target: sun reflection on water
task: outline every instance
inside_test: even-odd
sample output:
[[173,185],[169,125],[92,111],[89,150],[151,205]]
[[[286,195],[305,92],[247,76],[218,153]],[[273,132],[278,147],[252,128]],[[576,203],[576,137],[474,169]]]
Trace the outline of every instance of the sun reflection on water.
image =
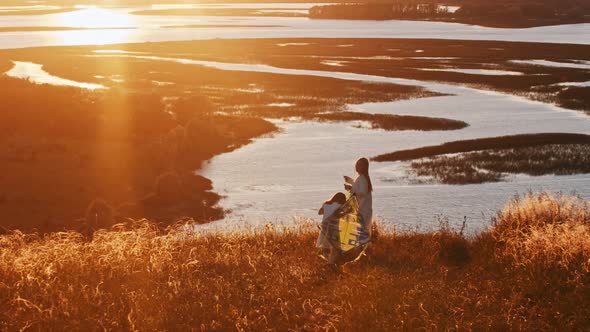
[[43,65],[29,62],[13,61],[14,67],[4,74],[8,76],[17,78],[26,79],[34,83],[41,84],[46,84],[67,86],[71,86],[91,90],[104,89],[105,86],[98,84],[79,82],[62,78],[51,74],[42,69]]
[[102,8],[94,6],[76,6],[79,10],[76,11],[52,15],[50,25],[69,27],[75,27],[98,30],[83,30],[59,31],[52,33],[52,37],[56,38],[60,44],[65,45],[103,44],[124,43],[134,31],[135,23],[133,18],[128,14],[120,11]]
[[52,37],[56,37],[58,45],[85,45],[92,44],[99,45],[125,43],[134,32],[135,33],[133,29],[101,29],[97,30],[84,30],[62,31],[53,32]]
[[94,6],[85,6],[83,7],[76,7],[81,9],[80,10],[54,15],[54,21],[55,25],[73,27],[94,28],[98,28],[102,27],[106,28],[127,27],[135,27],[132,17],[128,14],[123,12],[101,8]]

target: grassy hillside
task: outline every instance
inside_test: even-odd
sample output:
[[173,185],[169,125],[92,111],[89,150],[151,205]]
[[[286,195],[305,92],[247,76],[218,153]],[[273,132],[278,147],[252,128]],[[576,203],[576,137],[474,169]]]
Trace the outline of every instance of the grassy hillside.
[[203,232],[191,233],[179,225],[164,233],[144,221],[96,233],[91,241],[76,233],[56,233],[41,238],[36,235],[17,233],[0,236],[0,329],[89,330],[102,329],[173,330],[385,330],[414,329],[537,330],[544,329],[579,330],[585,328],[589,311],[590,204],[576,197],[546,194],[531,195],[512,200],[498,215],[492,228],[478,236],[467,238],[444,227],[440,231],[424,234],[381,231],[365,258],[339,273],[324,269],[313,248],[317,230],[310,222],[288,230],[266,229],[245,234]]

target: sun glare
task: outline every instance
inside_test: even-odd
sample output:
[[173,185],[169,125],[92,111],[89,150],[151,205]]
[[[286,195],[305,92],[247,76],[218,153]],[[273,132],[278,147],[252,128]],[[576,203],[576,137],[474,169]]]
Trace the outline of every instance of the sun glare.
[[56,32],[54,33],[60,44],[67,45],[83,45],[92,44],[99,45],[124,43],[133,32],[135,31],[131,29],[116,29],[112,30],[106,29],[100,29],[98,30],[85,30],[63,31]]
[[82,9],[77,11],[65,13],[56,16],[56,21],[55,23],[61,26],[91,28],[98,28],[102,27],[106,28],[123,27],[132,27],[133,23],[129,15],[111,10],[104,9],[91,6],[87,6]]
[[[65,45],[81,45],[90,43],[95,44],[108,44],[124,42],[134,30],[128,28],[134,27],[133,19],[125,13],[115,11],[91,6],[82,6],[80,10],[56,15],[53,24],[57,26],[86,28],[91,29],[105,28],[105,30],[91,30],[61,31],[53,34],[59,36],[61,43]],[[122,29],[112,29],[114,28],[124,28]]]

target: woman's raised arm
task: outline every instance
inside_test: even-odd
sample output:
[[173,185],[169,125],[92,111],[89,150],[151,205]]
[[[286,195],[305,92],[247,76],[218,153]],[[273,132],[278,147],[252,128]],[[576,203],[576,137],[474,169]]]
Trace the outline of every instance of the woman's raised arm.
[[355,180],[348,176],[343,176],[345,183],[353,185],[351,184],[354,184]]

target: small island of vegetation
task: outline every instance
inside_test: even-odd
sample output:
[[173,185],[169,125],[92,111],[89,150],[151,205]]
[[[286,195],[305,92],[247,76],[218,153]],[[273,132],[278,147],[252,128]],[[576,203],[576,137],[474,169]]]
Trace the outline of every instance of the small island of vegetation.
[[576,134],[550,134],[539,134],[517,135],[450,142],[439,145],[399,151],[374,157],[374,161],[404,161],[411,160],[410,169],[415,175],[431,177],[439,182],[447,184],[469,184],[500,181],[508,174],[524,174],[535,176],[551,174],[560,175],[566,175],[590,173],[590,135]]

